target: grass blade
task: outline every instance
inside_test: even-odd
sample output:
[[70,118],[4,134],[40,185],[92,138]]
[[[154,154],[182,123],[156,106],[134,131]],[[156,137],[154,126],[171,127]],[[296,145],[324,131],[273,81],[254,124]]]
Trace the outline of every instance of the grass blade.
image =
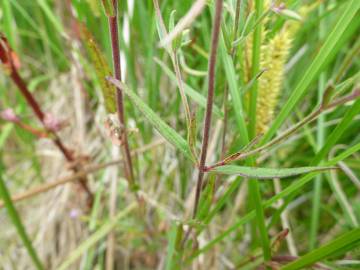
[[237,123],[240,134],[241,145],[245,145],[249,142],[248,134],[244,117],[242,101],[241,101],[236,75],[233,61],[230,55],[226,51],[225,43],[223,35],[221,37],[219,47],[222,58],[226,76],[229,87],[233,109],[235,113],[236,123]]
[[11,200],[8,190],[2,177],[1,167],[0,170],[0,196],[3,200],[5,206],[7,210],[9,216],[14,225],[15,226],[19,236],[23,242],[26,249],[33,262],[36,269],[40,270],[44,269],[44,268],[35,250],[32,245],[30,238],[28,236],[24,226],[22,223],[20,218]]
[[332,255],[341,253],[343,255],[346,251],[351,250],[360,245],[360,229],[355,229],[351,231],[342,235],[336,239],[325,245],[305,255],[281,268],[281,270],[292,270],[303,269],[307,266],[309,266]]

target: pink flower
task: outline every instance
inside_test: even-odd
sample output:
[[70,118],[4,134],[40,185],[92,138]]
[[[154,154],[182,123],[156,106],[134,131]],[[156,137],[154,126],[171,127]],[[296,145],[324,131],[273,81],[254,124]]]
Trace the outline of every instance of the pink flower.
[[45,114],[44,123],[45,127],[49,130],[54,131],[59,131],[62,127],[62,123],[56,118],[52,115],[52,114],[49,113]]
[[9,108],[7,109],[6,109],[0,113],[0,117],[5,120],[8,121],[13,122],[15,123],[20,121],[19,117],[17,116],[13,110],[14,109]]
[[76,209],[71,209],[70,213],[69,214],[70,218],[74,219],[78,218],[80,214],[80,210],[75,208]]

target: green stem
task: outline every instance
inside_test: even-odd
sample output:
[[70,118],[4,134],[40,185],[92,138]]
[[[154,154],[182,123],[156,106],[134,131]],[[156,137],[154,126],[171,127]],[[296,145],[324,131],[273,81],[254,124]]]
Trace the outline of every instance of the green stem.
[[[259,73],[260,69],[261,47],[262,24],[260,24],[254,29],[253,44],[252,62],[251,71],[252,77]],[[250,92],[250,98],[249,115],[250,119],[249,128],[249,132],[250,138],[254,138],[256,134],[256,113],[257,101],[258,83],[258,79],[254,83],[252,88]],[[258,20],[263,12],[263,0],[255,0],[256,16]]]
[[[315,249],[316,245],[317,234],[319,227],[320,212],[321,204],[322,182],[323,178],[321,174],[316,177],[313,186],[313,193],[311,220],[310,234],[309,241],[309,246],[310,250]],[[322,148],[324,144],[325,136],[325,130],[324,126],[325,120],[325,115],[321,114],[318,119],[317,124],[317,142],[318,150]],[[318,86],[318,102],[320,103],[322,99],[324,94],[326,81],[326,76],[324,72],[320,76]],[[320,24],[319,31],[319,36],[320,42],[324,39],[326,32],[326,23],[323,19]],[[319,16],[321,17],[325,10],[324,4],[321,4],[319,8]]]
[[[256,215],[256,221],[260,236],[263,253],[264,260],[268,262],[271,258],[271,254],[270,243],[267,231],[265,219],[264,211],[261,198],[260,187],[259,182],[255,179],[250,179],[249,182],[249,192],[252,197],[251,200],[255,209]],[[259,24],[256,28],[254,32],[253,54],[252,57],[252,76],[256,76],[260,70],[261,46],[261,40],[262,24]],[[250,109],[249,114],[250,118],[249,129],[249,136],[252,140],[256,135],[256,107],[257,103],[258,81],[255,81],[250,94]],[[256,19],[260,18],[263,11],[263,0],[256,0],[255,3],[256,15]],[[255,166],[255,161],[252,157],[250,160],[251,165]]]

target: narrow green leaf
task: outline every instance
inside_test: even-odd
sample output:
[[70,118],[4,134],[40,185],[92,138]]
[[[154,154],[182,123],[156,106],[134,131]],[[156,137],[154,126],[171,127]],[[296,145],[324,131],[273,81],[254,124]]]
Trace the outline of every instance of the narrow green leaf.
[[176,244],[179,231],[178,227],[183,225],[180,224],[179,226],[175,221],[173,221],[167,237],[167,241],[168,243],[167,247],[166,260],[166,265],[165,269],[167,270],[171,270],[175,268],[176,262]]
[[87,29],[85,25],[81,25],[81,36],[90,57],[91,62],[94,67],[96,74],[100,84],[105,104],[106,109],[108,113],[116,113],[116,105],[115,98],[116,90],[114,86],[108,81],[106,79],[107,76],[111,76],[111,70],[104,57],[102,53],[94,39],[92,35]]
[[309,67],[305,72],[301,80],[300,80],[292,94],[274,121],[268,132],[266,133],[260,143],[263,144],[269,140],[277,131],[296,105],[305,94],[309,86],[318,74],[321,69],[324,65],[324,63],[328,62],[330,58],[334,56],[333,51],[344,33],[359,9],[360,7],[360,0],[351,0],[347,5],[346,9],[329,35],[324,44],[315,58]]
[[216,179],[214,174],[211,174],[209,178],[209,182],[206,186],[205,190],[201,193],[201,196],[199,204],[199,210],[197,214],[197,220],[202,221],[207,216],[212,203],[215,189],[215,181]]
[[245,177],[264,179],[280,178],[284,178],[299,175],[304,174],[315,171],[322,171],[331,169],[335,169],[335,167],[309,167],[287,168],[283,168],[275,169],[271,168],[249,167],[240,166],[234,165],[227,165],[223,166],[217,167],[210,171],[215,172],[222,174],[235,175],[239,175]]
[[126,217],[131,211],[135,209],[137,205],[136,203],[132,203],[122,211],[120,212],[112,219],[103,224],[98,230],[89,237],[82,243],[73,251],[71,253],[65,261],[56,269],[60,270],[64,270],[69,269],[70,266],[79,258],[91,247],[93,246],[99,241],[107,235],[110,231],[114,229],[114,228],[122,218]]
[[189,146],[186,140],[167,124],[163,120],[146,104],[137,96],[135,92],[131,90],[124,84],[117,80],[113,78],[108,78],[109,81],[117,87],[119,87],[130,99],[134,104],[143,114],[147,119],[167,141],[184,153],[187,157],[193,160],[193,157]]
[[88,3],[91,9],[91,10],[96,17],[99,17],[101,14],[100,8],[100,4],[98,0],[87,0]]
[[[172,32],[175,26],[175,18],[176,10],[173,10],[170,15],[169,24],[169,32]],[[172,42],[172,47],[175,51],[180,48],[182,37],[182,35],[177,36],[179,37],[174,38],[174,40]],[[162,38],[159,39],[162,40]]]
[[335,254],[339,255],[339,252],[343,254],[348,251],[354,249],[355,247],[360,245],[360,229],[355,229],[351,231],[344,234],[327,244],[311,252],[288,264],[281,268],[281,270],[293,270],[302,269]]
[[49,2],[45,0],[37,0],[38,4],[41,8],[47,17],[54,26],[55,28],[59,33],[60,34],[65,34],[66,32],[64,29],[62,24],[58,16],[56,16],[52,9],[49,5]]
[[103,8],[104,8],[105,14],[107,17],[111,17],[115,16],[115,11],[114,6],[112,2],[112,0],[101,0]]
[[[185,93],[195,102],[199,105],[204,108],[206,108],[206,98],[194,89],[184,82],[183,81],[184,89]],[[155,62],[158,63],[168,77],[176,84],[176,77],[174,73],[161,61],[159,59],[155,59]],[[215,105],[214,104],[213,109],[214,114],[221,118],[223,118],[223,114],[221,110]]]
[[249,140],[245,120],[244,121],[243,105],[240,96],[234,65],[231,56],[227,53],[226,49],[223,35],[221,35],[220,44],[219,49],[220,47],[220,52],[222,57],[225,73],[229,87],[231,98],[231,100],[235,114],[236,123],[237,123],[240,136],[241,145],[243,146],[247,144]]
[[2,172],[0,167],[0,196],[2,199],[7,210],[9,216],[14,225],[15,226],[19,236],[23,242],[26,249],[33,262],[36,269],[40,270],[44,269],[44,268],[35,250],[32,245],[30,238],[28,236],[24,226],[22,223],[20,218],[15,207],[14,206],[10,196],[8,190],[2,177]]

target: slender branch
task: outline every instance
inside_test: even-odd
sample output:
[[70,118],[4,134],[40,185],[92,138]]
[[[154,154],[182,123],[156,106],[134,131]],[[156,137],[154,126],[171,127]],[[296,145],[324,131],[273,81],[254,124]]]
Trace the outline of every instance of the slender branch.
[[216,0],[215,7],[215,13],[211,41],[210,57],[208,67],[208,86],[207,105],[205,115],[202,146],[200,159],[199,166],[199,170],[195,198],[193,214],[193,218],[197,217],[196,216],[202,185],[204,175],[204,171],[207,153],[211,122],[212,114],[215,84],[215,71],[217,54],[217,50],[219,41],[219,37],[223,5],[223,0]]
[[352,93],[346,96],[337,99],[330,103],[326,105],[322,105],[317,109],[312,112],[302,120],[295,125],[291,127],[275,138],[266,144],[262,146],[252,150],[245,152],[238,152],[229,156],[226,158],[212,165],[205,167],[204,171],[210,171],[216,167],[223,166],[231,162],[245,159],[256,154],[258,154],[272,146],[287,138],[298,130],[305,125],[310,123],[316,119],[320,114],[335,108],[340,105],[347,103],[347,102],[355,100],[360,97],[360,89],[355,89]]
[[[124,158],[124,166],[125,174],[129,182],[131,187],[134,188],[134,178],[132,162],[129,146],[127,133],[126,128],[124,107],[123,96],[122,92],[120,88],[116,88],[116,97],[117,111],[119,122],[123,129],[122,136],[122,140],[123,144],[122,147],[122,151]],[[115,78],[121,82],[121,74],[120,53],[118,33],[118,0],[113,0],[114,16],[109,16],[108,21],[110,33],[112,50],[112,56],[114,71]]]

